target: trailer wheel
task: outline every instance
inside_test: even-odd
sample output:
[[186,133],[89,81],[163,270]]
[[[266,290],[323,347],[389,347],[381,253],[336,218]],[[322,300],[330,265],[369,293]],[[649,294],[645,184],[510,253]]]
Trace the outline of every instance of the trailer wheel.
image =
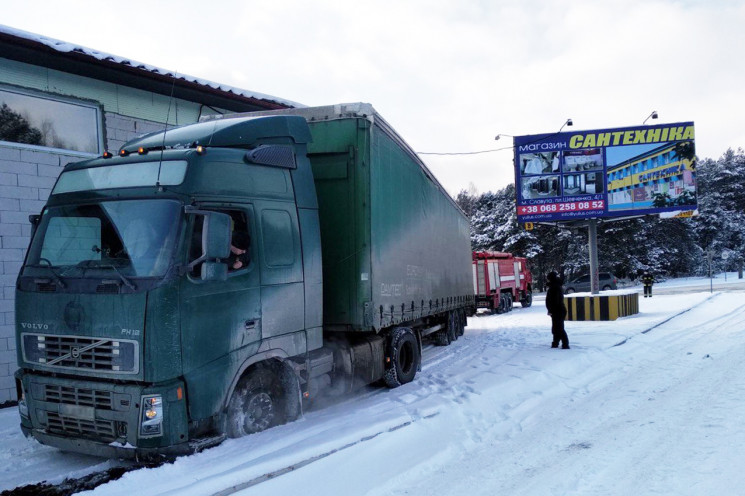
[[414,378],[419,365],[420,358],[420,351],[418,342],[416,337],[411,329],[403,327],[399,327],[392,331],[388,348],[388,357],[390,358],[391,364],[385,373],[384,378],[386,385],[390,388],[394,388],[407,383],[411,382]]
[[285,422],[285,408],[283,402],[283,391],[276,378],[268,368],[257,368],[252,372],[242,377],[235,389],[228,405],[226,432],[229,437],[235,438],[262,431]]
[[522,308],[523,307],[530,307],[532,304],[532,291],[528,291],[525,295],[525,296],[521,301]]
[[447,332],[448,335],[451,343],[457,340],[459,335],[458,332],[458,319],[457,315],[455,311],[451,311],[448,315]]
[[457,311],[458,319],[457,335],[459,336],[463,336],[465,331],[466,323],[466,319],[465,310],[461,309]]
[[448,330],[447,329],[441,330],[433,334],[436,346],[448,346],[451,342]]

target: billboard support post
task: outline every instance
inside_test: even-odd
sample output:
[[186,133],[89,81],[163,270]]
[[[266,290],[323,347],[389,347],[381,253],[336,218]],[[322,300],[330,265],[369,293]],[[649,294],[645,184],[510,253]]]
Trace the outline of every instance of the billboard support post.
[[588,239],[589,257],[591,290],[591,294],[595,295],[599,293],[599,280],[598,259],[597,236],[597,219],[588,219]]

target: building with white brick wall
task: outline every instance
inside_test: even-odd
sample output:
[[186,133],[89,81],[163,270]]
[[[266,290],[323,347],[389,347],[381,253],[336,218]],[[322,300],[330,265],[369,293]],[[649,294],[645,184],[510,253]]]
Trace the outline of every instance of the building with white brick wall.
[[14,300],[16,280],[30,240],[31,226],[28,216],[40,213],[61,170],[68,163],[99,156],[106,150],[116,151],[127,141],[140,135],[198,121],[200,117],[208,114],[267,110],[300,106],[294,102],[166,71],[149,65],[0,25],[0,406],[17,399],[13,374],[16,368],[16,354]]

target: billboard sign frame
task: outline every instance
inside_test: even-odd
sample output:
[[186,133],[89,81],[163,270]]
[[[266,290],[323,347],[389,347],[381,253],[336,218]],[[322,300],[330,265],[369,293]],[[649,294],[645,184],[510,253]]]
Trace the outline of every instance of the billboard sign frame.
[[514,160],[517,213],[518,223],[575,221],[596,218],[625,218],[676,211],[696,209],[696,167],[694,122],[675,123],[519,136],[514,136]]

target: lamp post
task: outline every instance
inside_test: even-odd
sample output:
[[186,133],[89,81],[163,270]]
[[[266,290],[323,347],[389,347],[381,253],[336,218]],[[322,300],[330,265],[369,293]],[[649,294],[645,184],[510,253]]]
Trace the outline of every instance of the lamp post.
[[658,118],[658,114],[657,111],[652,111],[650,115],[643,121],[643,125],[647,124],[646,123],[650,118],[654,120]]

